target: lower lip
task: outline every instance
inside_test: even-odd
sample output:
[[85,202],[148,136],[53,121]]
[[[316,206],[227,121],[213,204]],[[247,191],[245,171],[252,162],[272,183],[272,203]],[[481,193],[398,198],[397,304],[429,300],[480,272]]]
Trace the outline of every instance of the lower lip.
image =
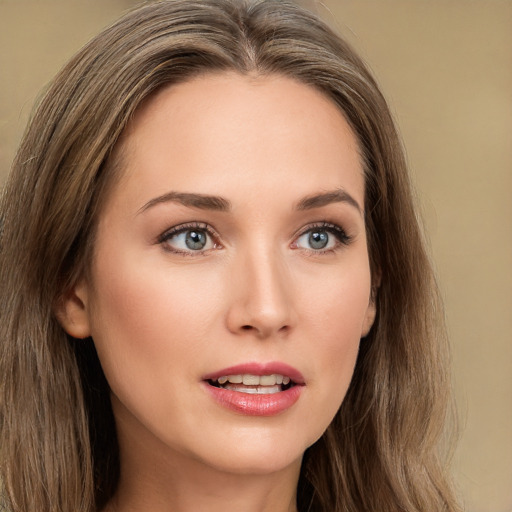
[[271,394],[250,394],[214,387],[205,382],[205,386],[213,398],[222,406],[233,411],[246,415],[253,416],[271,416],[279,414],[285,411],[294,405],[299,398],[303,388],[303,385],[295,385],[286,390]]

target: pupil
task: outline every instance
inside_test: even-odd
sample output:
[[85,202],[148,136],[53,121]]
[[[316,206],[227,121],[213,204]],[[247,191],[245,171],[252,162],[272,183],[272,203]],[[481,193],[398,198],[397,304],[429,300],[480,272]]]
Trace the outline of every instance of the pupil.
[[328,242],[328,236],[327,232],[323,231],[315,231],[310,234],[309,238],[309,242],[312,248],[316,249],[320,249],[325,248]]
[[185,242],[188,248],[194,250],[198,250],[203,248],[206,244],[206,236],[204,232],[192,231],[187,232],[187,233]]

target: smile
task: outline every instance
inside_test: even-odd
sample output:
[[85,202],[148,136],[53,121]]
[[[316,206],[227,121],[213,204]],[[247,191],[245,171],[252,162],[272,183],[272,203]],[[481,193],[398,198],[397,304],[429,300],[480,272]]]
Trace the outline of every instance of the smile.
[[262,375],[244,374],[234,374],[222,376],[216,379],[211,379],[207,382],[212,386],[242,393],[253,394],[275,394],[286,390],[295,385],[295,384],[288,376],[279,374]]

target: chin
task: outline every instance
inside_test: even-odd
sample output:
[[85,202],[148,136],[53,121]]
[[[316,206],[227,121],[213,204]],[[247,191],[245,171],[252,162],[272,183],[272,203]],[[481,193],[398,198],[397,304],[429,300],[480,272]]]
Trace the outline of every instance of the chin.
[[299,470],[305,450],[321,436],[323,431],[306,439],[299,434],[286,431],[274,432],[267,430],[252,429],[223,439],[211,439],[206,442],[205,450],[200,455],[196,452],[202,462],[224,473],[262,475],[276,473],[292,468]]
[[242,451],[237,453],[233,456],[225,457],[212,461],[211,466],[224,473],[229,473],[241,475],[260,475],[262,476],[281,472],[295,468],[299,469],[301,464],[304,452],[296,453],[275,453],[275,449],[272,454],[259,452],[257,453],[251,450],[250,452]]

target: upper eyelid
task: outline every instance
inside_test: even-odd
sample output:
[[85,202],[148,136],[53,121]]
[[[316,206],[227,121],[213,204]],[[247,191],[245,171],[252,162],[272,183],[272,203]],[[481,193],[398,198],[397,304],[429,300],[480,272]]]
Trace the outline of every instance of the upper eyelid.
[[346,229],[342,226],[338,224],[326,221],[319,222],[313,223],[307,225],[301,228],[294,236],[295,238],[303,235],[309,231],[316,229],[320,229],[331,230],[339,233],[340,232],[349,238],[351,237],[348,234]]
[[[338,246],[347,246],[352,242],[354,237],[348,234],[345,228],[338,224],[330,222],[324,221],[323,222],[315,223],[306,226],[294,236],[294,244],[300,238],[309,232],[315,230],[315,229],[329,231],[337,238]],[[318,249],[319,250],[311,249],[311,250],[304,248],[304,250],[316,254],[320,254],[323,252],[329,252],[336,249],[330,249],[326,250]]]
[[[187,222],[170,227],[158,236],[155,243],[162,246],[166,252],[173,253],[177,255],[192,257],[197,257],[200,255],[206,255],[212,250],[221,248],[224,246],[219,241],[219,237],[211,225],[203,222],[193,222]],[[204,248],[196,250],[188,249],[182,249],[173,247],[170,240],[176,236],[194,229],[200,231],[205,231],[210,238],[213,246],[209,248]]]
[[186,222],[172,227],[167,229],[158,237],[158,241],[165,241],[166,238],[172,235],[176,235],[191,229],[196,229],[206,231],[210,235],[215,238],[219,238],[217,231],[210,224],[203,222]]

